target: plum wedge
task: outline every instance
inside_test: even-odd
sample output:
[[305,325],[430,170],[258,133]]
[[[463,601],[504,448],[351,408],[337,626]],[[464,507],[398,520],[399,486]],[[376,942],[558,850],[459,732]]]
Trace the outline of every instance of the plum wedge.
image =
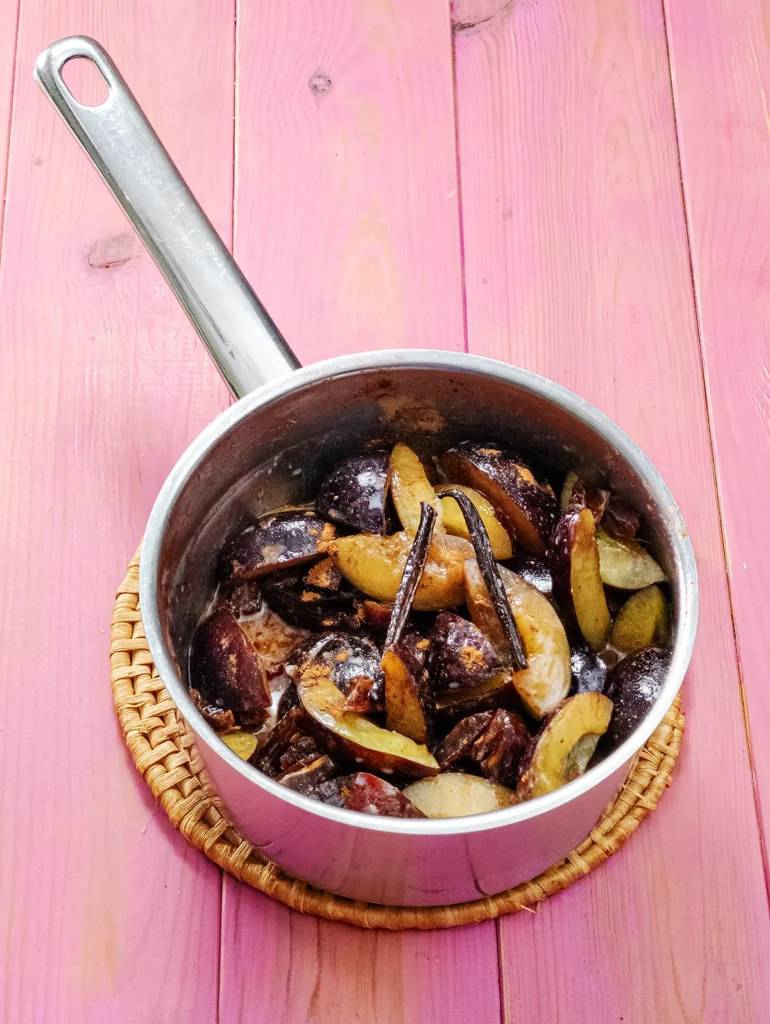
[[515,685],[515,673],[507,669],[498,672],[485,682],[469,686],[439,691],[435,697],[435,708],[437,716],[450,724],[465,716],[490,709],[503,708],[520,711],[522,703]]
[[263,666],[267,674],[271,678],[281,673],[284,665],[290,653],[308,634],[306,630],[290,625],[266,605],[262,605],[255,614],[245,616],[239,619],[239,625],[259,655]]
[[515,788],[518,778],[520,763],[530,744],[531,738],[523,718],[510,710],[498,709],[488,726],[476,739],[470,753],[471,758],[477,763],[481,774],[493,781]]
[[321,785],[338,774],[338,769],[333,759],[326,755],[322,754],[306,764],[299,764],[278,776],[275,780],[288,789],[307,796],[315,797]]
[[310,565],[303,577],[303,581],[307,586],[315,588],[324,594],[329,595],[339,594],[342,578],[330,557],[327,556],[320,561]]
[[663,648],[649,648],[630,655],[618,664],[609,675],[605,689],[614,704],[614,711],[606,739],[609,749],[613,749],[625,740],[642,721],[657,699],[662,688],[669,662],[669,653]]
[[452,768],[459,762],[469,758],[475,742],[489,726],[496,714],[492,709],[482,712],[472,714],[464,718],[454,726],[436,751],[436,757],[442,771]]
[[[297,746],[307,740],[312,721],[302,707],[298,705],[293,707],[281,716],[267,737],[266,741],[253,752],[249,759],[250,763],[268,776],[275,778],[290,766],[286,759],[288,752],[293,750],[296,754],[288,760],[295,765],[303,755],[297,755]],[[318,753],[314,740],[311,749],[314,757]],[[307,743],[304,748],[307,752]]]
[[532,799],[546,794],[577,778],[584,773],[600,739],[608,729],[613,709],[612,701],[601,693],[585,692],[567,699],[545,723],[537,739],[519,782],[518,792],[521,799]]
[[253,727],[260,726],[267,717],[271,701],[269,686],[260,658],[230,609],[222,607],[198,625],[193,638],[190,656],[190,681],[207,705],[232,711],[237,724]]
[[452,818],[484,813],[508,807],[517,802],[517,796],[514,790],[483,778],[458,772],[446,772],[434,778],[421,780],[406,787],[402,794],[427,818]]
[[494,557],[487,532],[478,510],[467,496],[460,490],[453,488],[447,491],[448,495],[454,498],[460,509],[467,524],[479,571],[484,582],[490,602],[498,619],[505,642],[510,662],[516,670],[527,669],[527,659],[520,633],[508,601],[498,565]]
[[385,679],[385,704],[388,728],[421,744],[427,744],[431,734],[430,713],[433,701],[427,674],[401,643],[386,648],[382,658],[382,668]]
[[381,665],[385,681],[385,707],[387,714],[387,727],[421,744],[427,744],[431,733],[432,692],[428,675],[424,667],[425,658],[420,656],[419,649],[401,641],[403,636],[426,563],[433,533],[438,518],[434,506],[422,501],[419,523],[395,599],[387,631]]
[[[570,650],[564,627],[550,601],[533,586],[501,566],[500,573],[508,600],[526,651],[528,668],[513,674],[514,685],[528,711],[539,720],[555,709],[568,693],[571,679]],[[465,564],[466,600],[473,622],[498,646],[504,641],[503,634],[477,563],[469,559]]]
[[383,535],[386,531],[386,503],[390,482],[390,459],[386,453],[372,453],[352,457],[346,460],[327,475],[321,485],[316,500],[316,510],[320,516],[361,531]]
[[[354,630],[360,625],[354,610],[352,588],[340,586],[335,590],[315,585],[309,581],[322,578],[320,573],[311,575],[304,565],[281,570],[259,580],[263,595],[268,607],[290,626],[303,631],[321,632],[325,630]],[[328,570],[323,576],[329,580]],[[323,558],[323,562],[332,561]]]
[[638,590],[666,580],[666,576],[660,566],[638,541],[614,537],[599,529],[596,533],[596,542],[599,553],[601,580],[609,586],[629,590]]
[[[329,552],[336,566],[347,580],[368,596],[382,602],[394,602],[413,539],[405,532],[397,534],[383,537],[365,534],[339,538],[329,545]],[[416,611],[442,610],[461,605],[464,600],[463,577],[463,561],[474,553],[472,545],[460,537],[445,536],[434,537],[413,606]]]
[[438,534],[443,532],[443,515],[442,506],[427,476],[421,461],[414,451],[405,444],[399,443],[394,448],[390,456],[391,490],[393,502],[404,530],[414,535],[419,525],[421,514],[421,504],[426,503],[433,507],[437,516],[435,529]]
[[447,480],[472,487],[487,497],[493,506],[507,521],[516,541],[531,554],[543,554],[547,547],[557,516],[557,502],[550,484],[535,474],[531,467],[509,449],[490,443],[466,441],[440,456],[437,463]]
[[570,504],[560,519],[554,534],[551,555],[555,595],[563,610],[573,613],[582,635],[595,650],[599,650],[604,646],[610,631],[611,619],[600,571],[600,557],[596,539],[596,521],[591,509]]
[[500,658],[494,646],[481,630],[466,618],[450,612],[443,612],[437,616],[430,638],[429,668],[434,686],[439,690],[459,689],[477,686],[489,680],[502,666]]
[[197,690],[192,685],[189,691],[192,702],[207,723],[219,733],[224,733],[237,728],[234,714],[230,709],[207,702]]
[[367,638],[333,631],[324,635],[309,645],[303,645],[301,656],[292,660],[298,660],[300,674],[307,663],[324,669],[335,686],[344,696],[343,710],[364,713],[372,713],[382,710],[384,697],[384,678],[380,663],[380,654],[375,644]]
[[647,647],[664,645],[669,641],[671,630],[671,613],[668,601],[658,584],[634,592],[620,609],[615,619],[610,637],[610,646],[621,654],[629,654]]
[[443,512],[445,529],[450,534],[470,539],[470,534],[468,526],[456,500],[449,496],[445,496],[445,492],[452,489],[458,489],[469,498],[478,511],[487,532],[494,557],[501,561],[509,558],[514,554],[510,535],[499,519],[491,502],[479,491],[472,488],[452,485],[438,485],[435,490],[440,500]]
[[438,774],[439,766],[426,747],[398,733],[379,727],[363,715],[345,710],[345,698],[331,679],[328,668],[310,658],[301,668],[297,684],[297,691],[302,706],[313,722],[314,732],[320,743],[332,753],[358,765],[390,775],[396,774],[411,778],[418,778]]
[[330,523],[322,521],[311,509],[288,510],[264,517],[256,522],[248,525],[230,539],[225,547],[222,558],[225,577],[239,582],[254,579],[277,570],[319,559],[322,555],[326,544],[336,536],[336,528]]
[[253,733],[237,730],[224,733],[220,737],[230,750],[243,760],[248,761],[255,751],[257,746],[257,738]]
[[639,514],[623,500],[611,495],[607,504],[601,520],[601,525],[604,532],[617,539],[628,540],[635,537],[640,527],[641,520]]
[[567,473],[561,490],[559,503],[561,511],[564,512],[569,507],[576,484],[578,484],[580,480],[578,473],[572,470]]

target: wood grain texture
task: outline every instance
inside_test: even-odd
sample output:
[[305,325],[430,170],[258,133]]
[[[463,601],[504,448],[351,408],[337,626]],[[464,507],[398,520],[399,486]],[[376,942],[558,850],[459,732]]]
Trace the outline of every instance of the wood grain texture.
[[232,17],[224,18],[222,2],[106,5],[79,0],[24,0],[21,11],[5,233],[5,255],[0,272],[0,539],[4,581],[0,594],[3,643],[0,647],[0,815],[10,826],[0,859],[0,1016],[4,1024],[212,1021],[216,1014],[220,872],[186,845],[155,807],[122,746],[109,687],[108,633],[113,593],[142,534],[152,502],[166,474],[191,438],[228,401],[222,384],[181,311],[108,193],[31,78],[34,60],[43,47],[64,34],[88,31],[110,49],[200,199],[226,237],[231,233],[233,60]]
[[[444,0],[419,4],[317,2],[286,5],[264,0],[239,3],[236,229],[235,254],[301,359],[306,362],[345,352],[404,345],[462,349],[463,339],[449,15]],[[220,1016],[223,1024],[252,1020],[344,1024],[356,1020],[392,1024],[464,1020],[487,1024],[500,1020],[495,924],[450,933],[380,934],[304,918],[225,878],[223,908]]]
[[246,0],[239,4],[235,252],[246,273],[303,363],[349,352],[405,346],[462,349],[463,335],[449,16],[447,0],[424,0],[420,5],[378,0],[360,4],[337,0],[320,0],[283,4],[268,0]]
[[693,269],[714,436],[739,653],[746,694],[758,796],[766,836],[770,824],[770,752],[765,738],[770,734],[770,698],[767,687],[767,582],[770,571],[766,502],[770,455],[770,186],[767,172],[770,165],[770,7],[756,0],[739,4],[710,0],[700,12],[686,5],[665,3],[685,200],[688,217]]
[[11,112],[13,93],[13,81],[16,52],[18,19],[20,0],[6,0],[0,6],[0,260],[2,256],[2,244],[6,194],[7,167],[11,125]]
[[[0,4],[0,184],[10,144],[0,289],[0,622],[0,820],[15,823],[0,860],[0,1020],[5,1024],[198,1021],[341,1022],[496,1021],[760,1021],[770,1019],[765,963],[770,937],[714,491],[680,185],[661,0],[464,0],[454,3],[469,337],[472,350],[527,365],[569,385],[608,411],[647,449],[672,485],[694,536],[703,596],[700,634],[687,694],[689,733],[676,786],[622,855],[537,912],[499,923],[501,980],[493,925],[436,934],[370,934],[302,917],[227,879],[220,910],[220,875],[158,815],[122,748],[106,681],[110,602],[164,476],[189,440],[229,400],[207,356],[103,186],[31,80],[32,63],[43,45],[68,32],[88,32],[107,44],[217,228],[230,240],[235,185],[237,256],[304,362],[347,351],[402,345],[463,347],[463,308],[448,0],[295,3],[237,0],[238,141],[233,181],[234,0],[97,5],[84,0],[22,0],[16,72],[16,1]],[[761,798],[770,782],[770,759],[762,744],[770,713],[762,677],[765,548],[762,503],[740,499],[767,459],[768,348],[766,283],[768,18],[761,0],[665,1],[694,275],[726,522],[735,609]]]
[[470,349],[530,367],[571,387],[609,413],[646,449],[672,486],[691,530],[700,572],[702,618],[686,696],[688,734],[678,780],[659,810],[620,857],[564,895],[547,903],[536,917],[518,917],[500,923],[505,1020],[758,1022],[770,1016],[766,961],[770,936],[715,493],[684,222],[662,7],[658,0],[618,4],[600,0],[521,0],[485,26],[456,34],[456,58],[462,205]]
[[233,885],[225,885],[224,907],[221,1024],[269,1021],[273,1024],[346,1024],[357,1021],[381,1024],[428,1024],[457,1021],[478,1024],[497,1024],[500,1020],[499,992],[494,924],[490,923],[446,932],[370,932],[298,914],[254,891]]

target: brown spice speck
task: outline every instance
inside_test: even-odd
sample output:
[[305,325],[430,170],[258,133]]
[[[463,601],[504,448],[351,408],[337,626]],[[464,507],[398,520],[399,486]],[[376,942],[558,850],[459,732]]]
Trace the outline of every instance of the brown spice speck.
[[463,645],[460,652],[460,660],[465,667],[470,669],[477,668],[484,668],[485,660],[483,653],[478,649],[469,645]]
[[532,472],[526,467],[520,464],[517,464],[518,475],[526,482],[534,486],[539,486]]
[[303,684],[310,684],[317,683],[330,678],[330,672],[329,667],[321,663],[312,663],[307,665],[303,668],[302,675],[302,680]]

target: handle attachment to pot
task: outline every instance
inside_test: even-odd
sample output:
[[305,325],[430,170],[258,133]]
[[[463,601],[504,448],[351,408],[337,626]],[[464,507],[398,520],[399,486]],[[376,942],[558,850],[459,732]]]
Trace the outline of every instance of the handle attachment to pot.
[[[299,363],[188,188],[110,57],[98,43],[88,37],[72,36],[54,43],[38,57],[34,75],[94,164],[141,237],[183,307],[233,393],[239,398],[264,383],[299,367]],[[66,62],[79,57],[92,61],[110,88],[108,98],[97,107],[84,106],[75,99],[61,76]]]

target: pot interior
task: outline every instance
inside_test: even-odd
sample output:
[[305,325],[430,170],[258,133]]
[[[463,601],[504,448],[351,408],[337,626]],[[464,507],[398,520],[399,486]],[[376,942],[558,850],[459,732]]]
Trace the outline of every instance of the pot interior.
[[[435,455],[464,438],[508,443],[549,476],[557,493],[566,472],[574,468],[594,482],[608,485],[643,514],[644,528],[670,580],[675,626],[675,646],[692,642],[682,631],[682,603],[686,593],[694,604],[695,585],[691,550],[682,519],[663,481],[639,449],[606,417],[571,393],[533,374],[487,360],[453,356],[409,361],[401,354],[386,365],[357,365],[346,369],[344,360],[298,372],[259,402],[262,391],[246,398],[224,416],[234,421],[214,433],[213,443],[184,457],[175,473],[184,473],[177,496],[169,511],[158,555],[158,621],[169,655],[183,679],[191,633],[214,591],[217,555],[226,536],[248,518],[284,505],[312,501],[323,475],[343,458],[369,447],[388,447],[403,440],[423,456]],[[247,411],[239,418],[234,413],[241,407]]]

